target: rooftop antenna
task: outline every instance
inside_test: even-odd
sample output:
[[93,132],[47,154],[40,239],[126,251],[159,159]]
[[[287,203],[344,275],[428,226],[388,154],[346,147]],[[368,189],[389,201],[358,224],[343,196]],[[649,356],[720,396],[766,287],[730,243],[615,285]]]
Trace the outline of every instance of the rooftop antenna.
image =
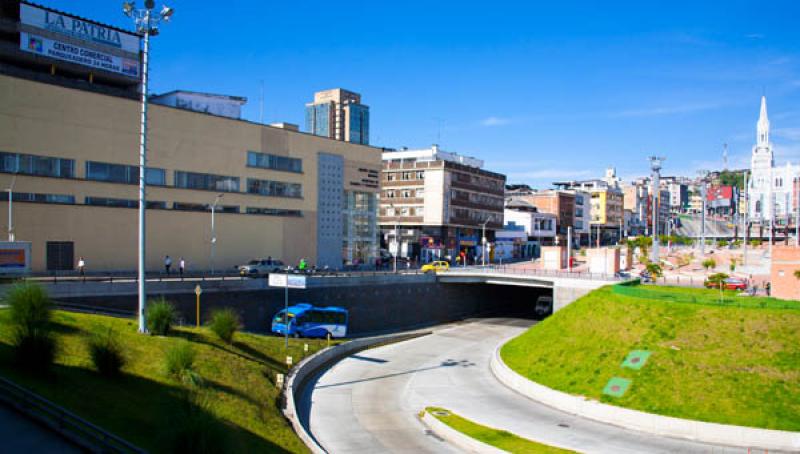
[[728,147],[727,143],[724,143],[723,158],[723,170],[728,170]]

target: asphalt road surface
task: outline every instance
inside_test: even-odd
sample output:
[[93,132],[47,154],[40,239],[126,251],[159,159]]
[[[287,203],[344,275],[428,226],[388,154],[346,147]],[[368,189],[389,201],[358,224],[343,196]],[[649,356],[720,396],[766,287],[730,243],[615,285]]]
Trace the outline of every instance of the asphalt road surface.
[[455,448],[428,432],[415,415],[426,406],[442,406],[476,422],[507,430],[524,437],[552,445],[584,452],[611,453],[733,453],[745,450],[650,436],[633,431],[572,416],[530,400],[506,388],[495,379],[489,368],[490,358],[496,346],[506,339],[525,330],[532,321],[514,319],[485,319],[444,326],[428,336],[364,351],[346,358],[318,376],[309,385],[298,409],[307,415],[312,434],[329,453],[442,453],[457,452]]

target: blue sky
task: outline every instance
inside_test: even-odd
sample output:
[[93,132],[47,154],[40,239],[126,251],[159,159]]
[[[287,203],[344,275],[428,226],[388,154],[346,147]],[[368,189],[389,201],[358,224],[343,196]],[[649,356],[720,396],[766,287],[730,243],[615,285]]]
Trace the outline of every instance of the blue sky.
[[[778,164],[800,159],[800,1],[751,1],[687,2],[679,1],[449,2],[293,2],[176,0],[174,19],[153,42],[152,87],[156,93],[178,88],[247,96],[244,117],[258,121],[261,82],[264,86],[264,120],[303,124],[304,106],[317,90],[340,87],[360,92],[371,110],[371,143],[388,147],[422,147],[438,141],[445,149],[485,159],[487,169],[508,174],[508,180],[546,187],[554,180],[599,177],[610,164],[626,179],[647,173],[649,154],[665,155],[664,174],[694,175],[698,169],[722,168],[722,143],[728,143],[730,167],[748,167],[761,95],[766,92]],[[130,23],[115,0],[38,0],[42,4],[130,29]]]

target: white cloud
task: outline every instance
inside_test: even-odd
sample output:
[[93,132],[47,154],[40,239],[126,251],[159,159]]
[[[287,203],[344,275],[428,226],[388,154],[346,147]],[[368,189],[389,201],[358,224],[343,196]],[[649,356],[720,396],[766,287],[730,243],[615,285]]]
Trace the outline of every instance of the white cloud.
[[771,131],[774,137],[782,138],[795,141],[800,141],[800,127],[789,127],[785,128],[776,128]]
[[671,115],[696,112],[698,111],[711,110],[720,107],[719,104],[697,104],[693,105],[676,106],[662,107],[658,107],[639,109],[624,110],[622,111],[609,113],[608,116],[612,118],[633,117],[643,117]]
[[745,35],[746,38],[757,40],[764,39],[765,37],[765,35],[761,33],[750,33]]
[[490,116],[480,121],[481,125],[486,127],[501,126],[509,124],[513,121],[509,118]]

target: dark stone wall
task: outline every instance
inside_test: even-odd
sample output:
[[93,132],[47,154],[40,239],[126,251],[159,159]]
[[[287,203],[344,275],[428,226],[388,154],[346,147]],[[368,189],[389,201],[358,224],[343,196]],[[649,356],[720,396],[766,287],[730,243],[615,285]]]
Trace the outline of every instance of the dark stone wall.
[[[408,283],[365,286],[331,287],[289,290],[289,304],[307,302],[320,306],[340,306],[348,309],[350,320],[350,335],[356,336],[426,326],[473,317],[513,317],[534,318],[533,307],[538,296],[552,296],[552,290],[540,288],[479,284]],[[268,331],[272,317],[284,307],[284,289],[219,293],[209,293],[201,295],[201,320],[205,320],[214,308],[233,307],[241,316],[245,330],[260,332]],[[135,313],[137,302],[136,295],[109,297],[91,297],[60,300],[70,303],[125,310]],[[167,295],[166,299],[174,303],[181,315],[183,323],[191,324],[195,323],[195,294],[181,294],[177,295]]]

